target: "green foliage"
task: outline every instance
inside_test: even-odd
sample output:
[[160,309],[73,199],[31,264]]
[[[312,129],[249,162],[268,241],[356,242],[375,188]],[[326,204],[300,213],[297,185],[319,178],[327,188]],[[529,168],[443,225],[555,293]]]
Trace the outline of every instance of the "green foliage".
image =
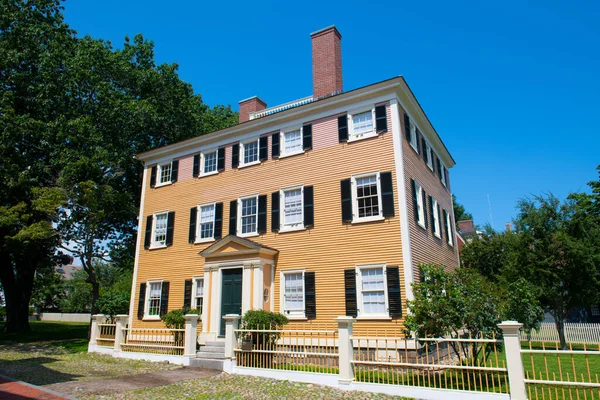
[[[244,315],[241,322],[241,329],[248,330],[282,330],[285,325],[289,322],[286,316],[281,314],[263,310],[248,310]],[[256,346],[263,347],[269,347],[273,345],[281,335],[275,332],[268,333],[258,332],[247,332],[243,334],[243,339],[251,339]]]
[[46,266],[37,269],[35,276],[34,284],[31,299],[31,304],[43,310],[57,310],[60,308],[60,304],[64,296],[64,282],[61,275],[55,271],[54,266]]
[[460,258],[462,266],[475,268],[482,274],[493,281],[497,281],[504,267],[512,262],[514,255],[513,248],[515,247],[517,239],[513,233],[509,232],[498,233],[488,225],[484,227],[481,236],[476,235],[470,241],[467,246],[463,247]]
[[185,320],[184,316],[187,314],[195,314],[199,315],[198,320],[200,320],[200,316],[201,314],[199,310],[194,309],[190,309],[186,311],[182,309],[178,309],[170,311],[162,316],[161,315],[161,319],[167,328],[172,329],[179,329],[184,328],[185,324]]
[[97,303],[99,313],[107,315],[112,319],[119,314],[127,314],[129,310],[129,303],[130,299],[128,294],[125,292],[109,291],[99,296]]
[[453,193],[452,197],[453,199],[453,208],[455,221],[468,220],[472,220],[473,218],[472,214],[466,211],[464,206],[458,202],[456,197]]
[[91,308],[91,286],[87,281],[87,274],[82,270],[73,273],[72,278],[64,281],[65,295],[60,304],[62,312],[76,312],[74,313],[90,312]]

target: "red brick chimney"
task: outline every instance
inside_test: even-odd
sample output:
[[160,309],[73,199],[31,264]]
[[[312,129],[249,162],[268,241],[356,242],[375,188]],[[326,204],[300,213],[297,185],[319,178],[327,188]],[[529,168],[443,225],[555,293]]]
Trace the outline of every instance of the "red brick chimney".
[[334,94],[341,93],[343,89],[342,82],[341,38],[339,31],[332,25],[311,34],[312,42],[313,93],[313,97],[316,99]]
[[256,96],[252,97],[239,102],[239,123],[245,122],[250,119],[250,113],[259,111],[263,110],[267,108],[267,104]]

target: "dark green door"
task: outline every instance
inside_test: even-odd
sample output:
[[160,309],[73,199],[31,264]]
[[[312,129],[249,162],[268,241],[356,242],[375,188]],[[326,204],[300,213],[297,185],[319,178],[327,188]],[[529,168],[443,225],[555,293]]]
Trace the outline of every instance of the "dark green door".
[[[221,310],[221,315],[222,317],[227,314],[237,314],[241,315],[242,297],[242,268],[237,268],[233,269],[222,269],[222,287]],[[221,317],[220,335],[225,336],[225,322]]]

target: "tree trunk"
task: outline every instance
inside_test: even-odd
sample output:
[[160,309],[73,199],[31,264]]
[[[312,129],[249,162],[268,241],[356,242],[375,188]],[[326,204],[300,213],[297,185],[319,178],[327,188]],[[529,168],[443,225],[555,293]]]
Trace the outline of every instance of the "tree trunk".
[[561,316],[555,316],[555,323],[558,333],[559,337],[560,347],[563,351],[567,349],[566,338],[564,328],[564,318],[561,314]]
[[10,260],[4,258],[0,267],[0,278],[5,296],[7,320],[4,329],[5,332],[24,332],[30,330],[29,321],[29,306],[33,285],[36,264],[26,261],[21,261],[14,269]]
[[92,286],[92,290],[91,309],[91,314],[93,315],[98,314],[97,299],[98,301],[99,295],[99,289],[100,285],[95,278],[93,282],[91,282]]

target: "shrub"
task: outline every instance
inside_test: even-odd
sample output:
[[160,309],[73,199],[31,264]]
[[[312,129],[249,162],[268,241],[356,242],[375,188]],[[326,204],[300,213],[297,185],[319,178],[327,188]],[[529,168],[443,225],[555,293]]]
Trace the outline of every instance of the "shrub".
[[[200,318],[200,314],[199,310],[193,309],[186,310],[180,309],[176,309],[178,310],[173,310],[161,316],[161,319],[165,325],[169,329],[183,329],[185,325],[185,321],[184,314],[199,314],[198,321]],[[174,342],[178,345],[183,345],[184,341],[184,332],[177,331],[173,333]]]
[[112,291],[105,293],[99,297],[96,303],[99,311],[99,313],[107,315],[112,320],[118,314],[127,314],[129,306],[129,301],[130,299],[128,294],[123,292],[117,292]]
[[[263,310],[248,310],[242,319],[241,328],[245,330],[282,330],[283,328],[289,321],[284,315]],[[252,339],[253,343],[262,347],[270,347],[275,344],[280,335],[279,333],[273,332],[245,332],[242,337],[244,339]]]

